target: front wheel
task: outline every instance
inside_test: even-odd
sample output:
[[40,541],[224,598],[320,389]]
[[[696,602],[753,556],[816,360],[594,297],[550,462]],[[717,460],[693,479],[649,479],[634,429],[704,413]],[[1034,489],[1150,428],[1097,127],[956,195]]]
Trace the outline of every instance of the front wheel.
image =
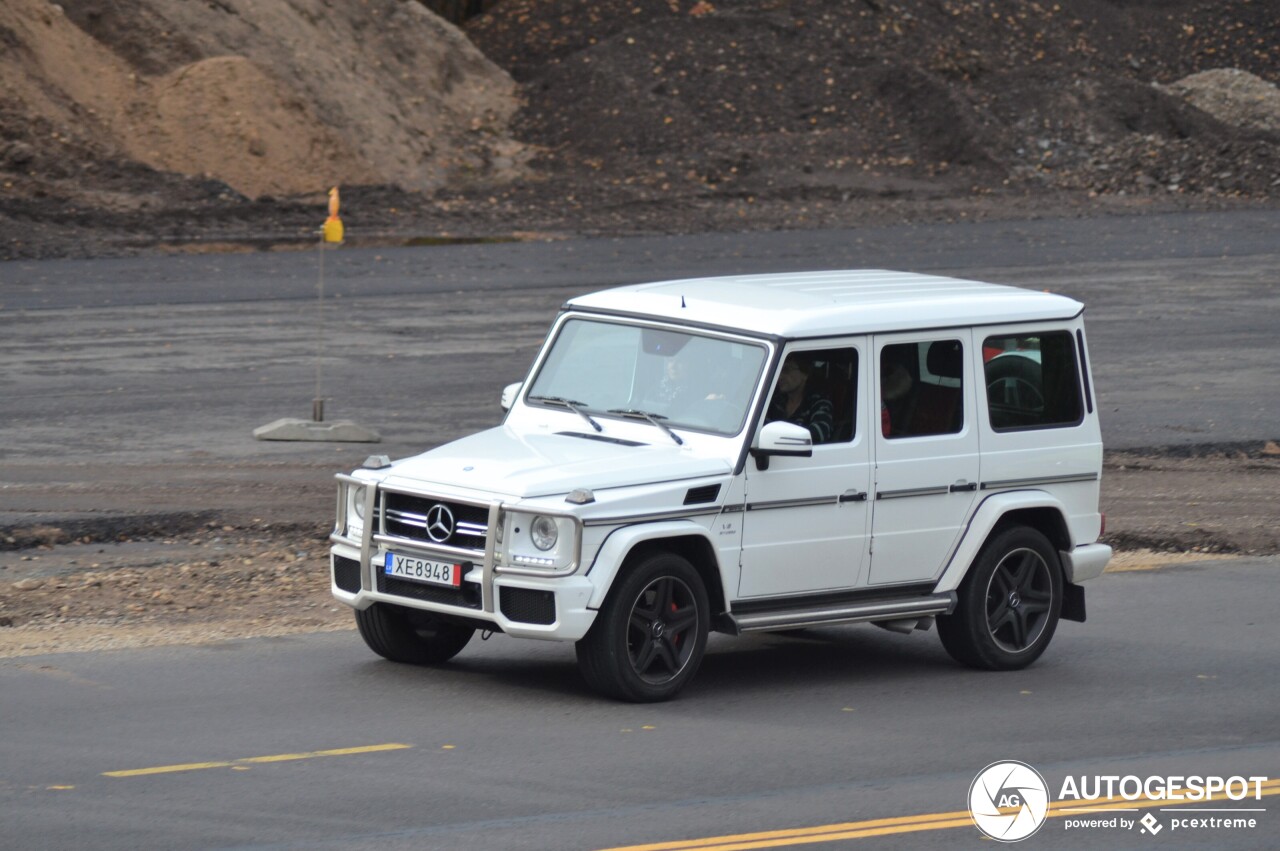
[[687,560],[671,553],[659,553],[646,558],[625,573],[610,594],[588,634],[576,644],[578,662],[585,679],[597,691],[616,698],[634,702],[655,702],[670,699],[694,676],[704,654],[710,622],[708,598],[701,577]]
[[939,634],[945,649],[955,660],[972,667],[993,670],[1012,670],[1026,667],[1042,654],[1054,634],[1059,619],[1063,594],[1061,567],[1056,551],[1043,533],[1029,527],[1015,526],[1000,532],[985,544],[960,588],[957,606],[954,613],[937,618]]
[[435,619],[425,612],[383,603],[376,603],[364,610],[356,610],[355,617],[359,631],[366,644],[377,654],[391,661],[423,665],[443,663],[458,654],[472,638],[475,629]]

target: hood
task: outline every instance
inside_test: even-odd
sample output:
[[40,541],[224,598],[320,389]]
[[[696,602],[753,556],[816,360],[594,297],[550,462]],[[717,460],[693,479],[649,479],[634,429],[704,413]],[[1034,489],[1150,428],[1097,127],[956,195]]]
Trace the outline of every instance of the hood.
[[687,448],[673,444],[623,445],[582,436],[554,434],[519,434],[503,426],[481,432],[396,463],[385,479],[390,484],[423,485],[438,484],[521,498],[528,498],[566,493],[575,488],[603,489],[728,474],[733,470],[728,459],[696,455]]

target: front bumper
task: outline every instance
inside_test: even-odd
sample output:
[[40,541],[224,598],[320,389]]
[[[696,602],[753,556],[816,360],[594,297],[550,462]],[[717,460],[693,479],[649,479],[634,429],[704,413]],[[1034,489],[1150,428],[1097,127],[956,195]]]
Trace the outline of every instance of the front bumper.
[[[427,517],[389,507],[386,501],[387,489],[353,477],[339,476],[337,521],[331,537],[331,590],[337,600],[360,610],[379,602],[436,613],[520,637],[575,641],[583,637],[595,620],[596,610],[587,608],[595,590],[592,581],[575,573],[577,562],[545,576],[529,567],[501,567],[495,553],[495,532],[500,521],[502,504],[461,497],[392,493],[412,499],[440,502],[468,515],[462,540],[451,537],[441,543],[426,540],[416,524]],[[387,552],[462,565],[462,583],[458,588],[387,576],[382,569]],[[348,489],[367,485],[360,506],[348,503]],[[349,525],[349,507],[369,521]]]
[[491,628],[513,636],[551,640],[575,641],[583,637],[594,622],[596,611],[586,607],[595,587],[584,576],[553,578],[495,576],[492,585],[493,610],[485,611],[482,587],[484,572],[480,566],[471,566],[463,576],[462,587],[458,589],[388,577],[383,574],[381,552],[362,567],[359,548],[336,544],[331,548],[331,590],[336,599],[361,611],[377,601],[444,615],[474,623],[491,624]]

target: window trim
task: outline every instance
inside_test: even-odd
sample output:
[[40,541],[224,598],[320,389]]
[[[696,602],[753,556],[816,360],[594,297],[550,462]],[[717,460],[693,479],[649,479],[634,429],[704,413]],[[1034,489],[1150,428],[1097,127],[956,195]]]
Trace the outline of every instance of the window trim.
[[1076,337],[1078,346],[1077,355],[1080,368],[1079,376],[1083,389],[1088,414],[1094,414],[1094,405],[1085,344],[1082,328],[1076,328]]

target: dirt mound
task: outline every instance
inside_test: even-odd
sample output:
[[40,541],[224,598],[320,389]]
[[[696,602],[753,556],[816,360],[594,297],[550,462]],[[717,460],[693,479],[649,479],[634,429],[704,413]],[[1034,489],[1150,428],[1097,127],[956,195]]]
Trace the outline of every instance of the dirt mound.
[[264,3],[247,0],[189,3],[178,0],[140,0],[125,7],[100,0],[66,0],[59,6],[41,0],[7,0],[0,12],[0,74],[6,82],[0,102],[0,165],[20,179],[54,180],[42,191],[76,196],[84,187],[57,186],[60,177],[91,183],[98,165],[115,160],[138,162],[156,170],[214,179],[249,197],[322,191],[333,183],[390,184],[422,191],[463,180],[500,181],[518,175],[519,146],[506,135],[506,124],[515,107],[513,82],[486,59],[453,27],[417,4],[386,0],[335,6],[316,0]]
[[197,61],[157,80],[152,112],[127,142],[134,157],[164,170],[215,177],[247,195],[292,194],[316,190],[317,180],[331,175],[336,183],[381,183],[374,167],[365,163],[339,134],[320,121],[308,104],[299,99],[290,89],[243,57],[221,57]]
[[506,0],[467,27],[477,44],[523,83],[528,102],[517,122],[523,138],[546,149],[544,167],[568,174],[593,172],[622,186],[646,181],[674,192],[735,191],[757,199],[811,193],[817,183],[841,196],[1066,190],[1106,194],[1170,192],[1269,198],[1280,186],[1279,136],[1266,124],[1225,122],[1220,114],[1151,85],[1230,61],[1258,75],[1273,75],[1280,59],[1280,25],[1267,2],[1180,0],[1156,3],[1084,0],[1062,5],[1028,0],[863,0],[838,4],[816,0],[602,0],[585,5],[573,0]]
[[1280,88],[1250,73],[1236,69],[1214,69],[1189,76],[1170,85],[1166,89],[1181,96],[1198,108],[1229,125],[1272,134],[1280,134]]

